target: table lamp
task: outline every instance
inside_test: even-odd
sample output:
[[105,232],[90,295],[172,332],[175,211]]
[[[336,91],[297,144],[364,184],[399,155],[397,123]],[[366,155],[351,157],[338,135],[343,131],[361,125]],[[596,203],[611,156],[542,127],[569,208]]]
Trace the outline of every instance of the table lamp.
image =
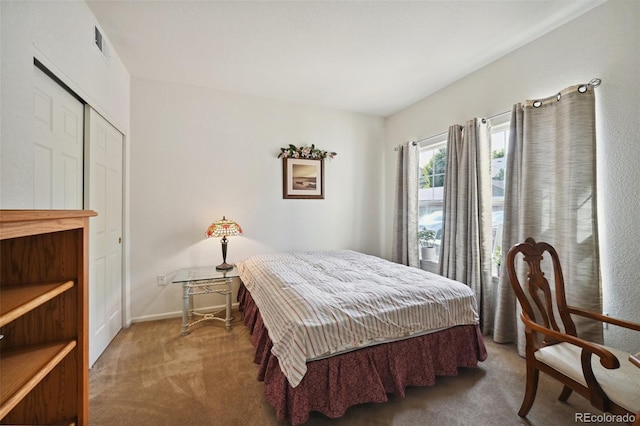
[[221,241],[222,249],[223,263],[215,267],[218,270],[229,270],[233,268],[233,264],[226,264],[227,247],[228,241],[227,236],[242,235],[242,230],[239,224],[231,220],[227,220],[224,215],[222,219],[214,222],[209,226],[206,232],[207,237],[222,237]]

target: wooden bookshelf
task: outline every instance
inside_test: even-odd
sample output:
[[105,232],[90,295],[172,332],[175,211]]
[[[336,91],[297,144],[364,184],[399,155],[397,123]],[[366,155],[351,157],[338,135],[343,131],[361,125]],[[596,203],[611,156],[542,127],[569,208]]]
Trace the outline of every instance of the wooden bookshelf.
[[0,390],[0,424],[88,424],[88,314],[87,310],[88,292],[88,218],[97,214],[93,211],[49,210],[30,211],[24,210],[0,210],[0,336],[0,376],[2,383]]

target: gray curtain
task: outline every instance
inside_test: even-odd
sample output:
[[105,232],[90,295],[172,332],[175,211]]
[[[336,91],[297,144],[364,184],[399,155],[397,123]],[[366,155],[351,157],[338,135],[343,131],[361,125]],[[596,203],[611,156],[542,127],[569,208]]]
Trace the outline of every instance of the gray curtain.
[[[575,85],[560,92],[560,97],[542,101],[541,107],[534,107],[532,101],[515,105],[512,114],[505,182],[505,201],[502,246],[506,255],[509,248],[529,237],[551,244],[559,254],[565,282],[568,304],[598,312],[602,311],[596,208],[596,189],[595,98],[592,86],[587,86],[586,93],[580,93]],[[496,305],[494,336],[496,342],[518,341],[519,353],[524,354],[524,331],[519,316],[519,309],[503,263]],[[577,332],[581,337],[598,343],[602,342],[602,328],[595,322],[580,321],[575,317]],[[519,261],[519,274],[524,277],[524,265]],[[545,272],[546,277],[553,285],[553,276]]]
[[448,136],[443,211],[443,228],[440,264],[440,274],[444,276],[467,284],[475,291],[479,310],[481,327],[484,333],[488,333],[493,324],[491,289],[492,285],[491,264],[492,235],[491,230],[492,193],[491,180],[491,143],[490,124],[482,119],[474,119],[467,122],[466,126],[455,125],[450,127]]
[[418,240],[417,236],[418,230],[418,146],[412,142],[408,142],[396,148],[397,156],[394,215],[392,250],[392,261],[414,267],[419,267]]

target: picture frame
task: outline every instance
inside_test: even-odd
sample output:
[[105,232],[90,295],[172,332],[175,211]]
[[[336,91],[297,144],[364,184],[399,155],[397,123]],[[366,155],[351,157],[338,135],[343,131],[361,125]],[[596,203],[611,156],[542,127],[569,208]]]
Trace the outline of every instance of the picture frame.
[[291,158],[285,157],[283,160],[283,199],[325,199],[324,182],[324,159],[313,159]]

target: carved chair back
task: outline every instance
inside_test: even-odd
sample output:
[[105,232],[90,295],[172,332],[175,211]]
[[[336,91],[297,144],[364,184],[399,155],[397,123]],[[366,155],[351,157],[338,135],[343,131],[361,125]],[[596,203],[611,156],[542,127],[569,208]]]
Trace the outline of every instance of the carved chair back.
[[[525,242],[514,246],[507,255],[507,269],[510,283],[521,305],[523,312],[530,320],[559,332],[576,336],[576,327],[568,311],[565,293],[564,282],[561,266],[556,250],[549,244],[542,242],[537,243],[533,238],[527,238]],[[521,284],[515,263],[518,254],[522,254],[523,259],[528,265],[527,281]],[[552,268],[554,287],[553,291],[543,271],[541,263],[546,253],[550,256]],[[546,339],[543,344],[554,343]],[[561,322],[563,329],[558,326]],[[535,336],[535,332],[530,333]]]

